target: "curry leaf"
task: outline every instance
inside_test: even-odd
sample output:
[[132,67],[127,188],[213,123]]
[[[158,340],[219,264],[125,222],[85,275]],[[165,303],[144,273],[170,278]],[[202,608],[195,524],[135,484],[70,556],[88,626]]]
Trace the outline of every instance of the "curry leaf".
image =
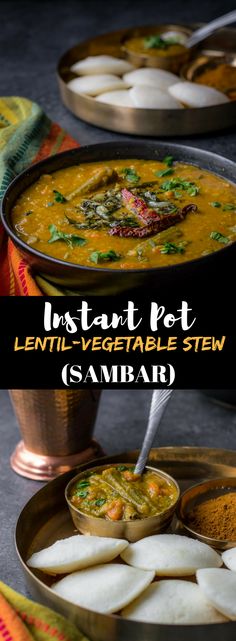
[[223,208],[223,211],[232,211],[236,210],[236,204],[235,204],[227,203],[229,204],[225,204]]
[[122,175],[123,173],[124,177],[128,182],[135,183],[139,182],[140,178],[140,177],[136,172],[134,168],[130,167],[127,167],[122,170]]
[[216,208],[220,208],[221,207],[221,203],[217,201],[214,201],[210,203],[212,207]]
[[108,252],[95,251],[90,254],[90,261],[96,263],[96,264],[104,262],[114,262],[120,260],[121,256],[122,255],[118,254],[113,250],[106,251]]
[[158,171],[155,172],[155,175],[159,177],[163,177],[165,176],[172,175],[174,172],[174,170],[170,168],[166,169]]
[[95,505],[99,507],[104,505],[106,503],[106,499],[102,498],[98,499],[95,500]]
[[162,246],[161,253],[164,254],[175,254],[180,253],[180,254],[184,253],[185,250],[182,244],[176,245],[175,243],[167,242]]
[[163,159],[163,163],[167,165],[168,167],[172,167],[174,162],[174,157],[170,155],[168,155]]
[[64,203],[68,200],[63,196],[63,194],[57,190],[54,189],[53,192],[55,195],[54,200],[59,203]]
[[215,231],[212,231],[210,234],[210,238],[214,240],[223,244],[227,244],[229,242],[229,238],[219,232]]

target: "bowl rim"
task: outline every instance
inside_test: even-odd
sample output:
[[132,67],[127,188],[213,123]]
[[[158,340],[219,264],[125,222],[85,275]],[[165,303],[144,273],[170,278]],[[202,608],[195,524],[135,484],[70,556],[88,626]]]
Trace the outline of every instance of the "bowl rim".
[[[200,539],[213,547],[217,547],[217,545],[223,546],[231,543],[231,547],[236,547],[236,540],[224,539],[215,538],[207,535],[202,534],[196,530],[193,529],[187,525],[183,517],[181,510],[182,506],[182,502],[186,497],[192,490],[206,486],[212,483],[212,487],[208,487],[209,491],[218,490],[216,489],[223,490],[229,484],[228,490],[232,492],[234,487],[236,493],[236,477],[217,477],[219,478],[214,478],[192,485],[181,493],[178,503],[176,507],[176,515],[178,520],[185,529],[196,538],[202,538]],[[230,482],[231,484],[233,479],[235,482],[235,486],[232,485],[230,489]],[[201,494],[197,494],[195,498],[205,494],[203,491]],[[206,491],[207,494],[207,488]]]
[[[146,522],[152,519],[156,519],[159,517],[161,517],[170,511],[175,511],[179,502],[181,495],[180,487],[177,481],[170,475],[164,471],[149,465],[146,465],[144,470],[150,470],[165,479],[174,484],[177,491],[177,497],[173,503],[158,514],[136,519],[134,521],[126,519],[119,520],[112,525],[114,525],[122,523],[131,524],[131,526],[140,522]],[[105,520],[101,517],[87,514],[72,504],[68,495],[70,489],[76,481],[78,477],[84,476],[91,471],[95,471],[101,469],[105,469],[109,467],[116,467],[122,465],[130,467],[130,463],[125,463],[119,462],[119,463],[99,465],[92,468],[89,468],[78,473],[69,481],[65,488],[64,493],[68,508],[74,510],[76,513],[89,520],[93,519],[97,521]]]
[[[172,270],[179,271],[189,266],[198,264],[201,260],[201,264],[210,262],[218,253],[222,254],[228,251],[232,246],[236,246],[236,240],[226,246],[219,248],[215,252],[176,264],[147,268],[138,268],[130,269],[98,267],[85,265],[62,260],[48,255],[34,248],[18,237],[11,225],[11,213],[6,213],[7,202],[12,190],[24,177],[34,173],[35,170],[42,169],[41,176],[48,163],[53,163],[62,160],[62,166],[49,171],[52,173],[64,168],[63,163],[63,159],[72,158],[72,164],[67,166],[73,166],[73,158],[82,150],[85,154],[90,151],[95,153],[102,149],[108,152],[114,149],[114,161],[116,158],[116,149],[118,157],[122,159],[122,151],[129,147],[131,157],[136,158],[135,153],[138,153],[137,158],[141,159],[141,154],[136,150],[140,149],[140,144],[144,149],[144,155],[149,152],[154,154],[155,150],[168,148],[169,147],[173,148],[173,152],[181,154],[199,154],[199,164],[204,157],[206,160],[222,164],[222,171],[225,166],[235,171],[236,165],[234,161],[219,154],[196,147],[163,141],[127,141],[119,140],[115,142],[111,141],[80,146],[70,149],[48,157],[38,162],[34,163],[18,174],[9,184],[3,196],[1,204],[1,220],[8,235],[13,241],[14,245],[19,246],[24,253],[29,254],[50,264],[59,266],[66,270],[70,269],[92,272],[117,275],[131,274],[144,274],[166,273]],[[208,169],[205,170],[223,179],[224,176]],[[227,181],[236,187],[236,180],[235,183],[230,178],[224,177]],[[200,167],[197,162],[188,163],[183,158],[182,162]],[[87,162],[98,162],[98,160],[88,161],[82,159],[81,164]],[[39,177],[31,182],[32,185],[40,178]],[[181,158],[177,158],[177,162],[181,162]],[[19,195],[25,191],[24,188]],[[103,163],[105,159],[101,161]]]

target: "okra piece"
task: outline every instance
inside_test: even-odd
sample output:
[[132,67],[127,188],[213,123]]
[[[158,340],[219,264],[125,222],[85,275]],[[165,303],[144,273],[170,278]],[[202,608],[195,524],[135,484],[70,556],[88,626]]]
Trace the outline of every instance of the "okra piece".
[[118,180],[118,176],[117,172],[113,169],[109,167],[105,167],[104,169],[100,169],[90,178],[82,185],[66,196],[67,201],[70,201],[76,196],[88,194],[108,184],[116,182]]

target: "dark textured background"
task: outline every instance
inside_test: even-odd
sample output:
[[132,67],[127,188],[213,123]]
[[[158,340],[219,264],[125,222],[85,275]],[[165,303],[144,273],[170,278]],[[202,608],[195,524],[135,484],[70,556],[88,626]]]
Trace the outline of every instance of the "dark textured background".
[[[234,8],[236,2],[218,0],[198,3],[194,0],[182,1],[169,0],[158,2],[125,0],[100,2],[68,0],[45,2],[0,1],[1,28],[0,43],[0,95],[21,95],[39,102],[51,118],[59,122],[82,144],[122,138],[122,136],[103,131],[80,122],[69,113],[60,102],[55,74],[56,62],[62,53],[78,41],[107,31],[137,24],[170,21],[175,22],[206,21]],[[17,426],[7,393],[2,391],[0,395],[0,508],[1,512],[0,537],[0,578],[19,590],[25,591],[23,576],[14,549],[14,530],[17,517],[26,502],[41,484],[20,478],[10,470],[9,457],[19,437]],[[236,414],[232,411],[213,404],[198,392],[181,391],[174,394],[161,425],[156,441],[156,445],[201,445],[234,448],[236,441]],[[96,427],[96,437],[107,452],[111,453],[138,447],[141,443],[148,411],[150,392],[144,391],[131,392],[107,391],[103,396]],[[224,154],[235,158],[235,137],[229,132],[218,135],[182,140],[185,144],[189,143]]]

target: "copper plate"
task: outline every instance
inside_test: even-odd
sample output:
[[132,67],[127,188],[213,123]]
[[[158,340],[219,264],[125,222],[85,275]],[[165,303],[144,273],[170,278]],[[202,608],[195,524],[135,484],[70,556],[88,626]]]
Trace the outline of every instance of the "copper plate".
[[[60,476],[43,487],[26,505],[19,518],[16,529],[16,546],[19,558],[23,568],[28,586],[33,598],[58,611],[77,624],[81,631],[93,641],[145,641],[193,641],[206,638],[211,641],[235,641],[236,623],[199,625],[191,626],[160,625],[135,622],[123,619],[116,615],[104,615],[76,606],[61,598],[49,588],[53,580],[38,571],[33,572],[26,565],[26,561],[33,552],[51,544],[59,538],[70,536],[75,531],[66,504],[64,496],[65,486],[78,471],[98,465],[96,460]],[[150,453],[149,462],[152,466],[163,470],[176,478],[182,490],[202,480],[220,477],[236,477],[236,452],[228,450],[218,449],[186,447],[165,447],[167,448],[152,449]],[[129,453],[104,458],[99,461],[108,464],[121,461],[135,463],[139,454],[137,450]]]
[[[125,29],[111,33],[102,35],[78,44],[64,54],[61,58],[58,65],[58,79],[61,98],[64,103],[72,113],[86,122],[105,129],[122,133],[138,135],[167,137],[172,136],[181,136],[204,133],[229,127],[235,125],[236,113],[236,101],[208,107],[187,109],[139,109],[127,107],[119,107],[99,102],[88,96],[81,94],[76,94],[68,88],[67,82],[77,75],[70,71],[71,65],[79,60],[92,55],[107,54],[122,57],[122,43],[126,36],[137,32],[141,33],[146,31],[148,27],[136,27],[132,29]],[[236,29],[228,28],[219,31],[204,42],[204,51],[211,52],[216,56],[218,52],[235,53]],[[190,25],[190,28],[197,28],[198,25]],[[155,31],[155,26],[151,27]]]

